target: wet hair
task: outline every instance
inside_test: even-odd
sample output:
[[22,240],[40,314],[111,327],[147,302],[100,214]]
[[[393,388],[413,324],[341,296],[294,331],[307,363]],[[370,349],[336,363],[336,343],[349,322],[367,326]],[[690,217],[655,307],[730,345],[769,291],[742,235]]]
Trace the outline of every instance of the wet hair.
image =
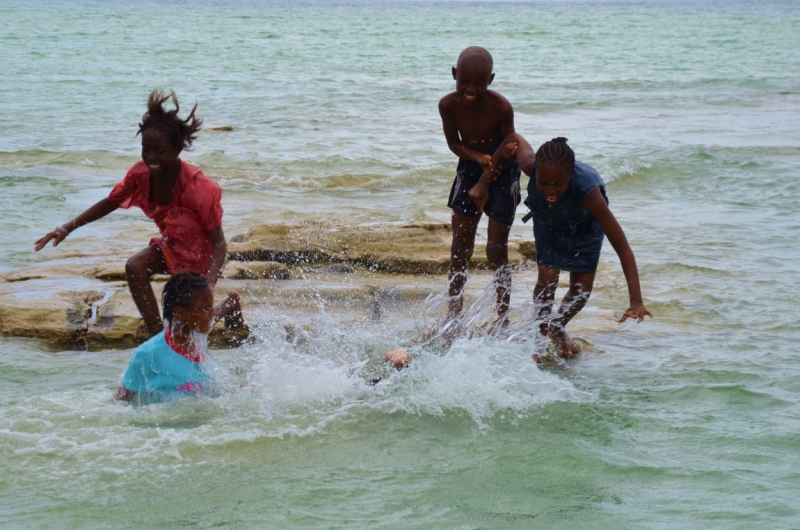
[[[195,116],[197,105],[194,106],[186,120],[182,119],[177,115],[180,109],[178,99],[174,92],[167,94],[159,90],[155,90],[150,93],[148,100],[147,111],[143,116],[138,130],[137,135],[149,129],[155,129],[163,132],[174,147],[180,150],[189,149],[202,126],[203,121]],[[164,108],[164,103],[171,99],[176,107],[169,111]]]
[[538,166],[544,164],[566,168],[570,173],[574,171],[575,157],[573,150],[567,144],[568,139],[563,137],[558,137],[542,144],[537,151],[535,157],[535,165]]
[[190,271],[185,271],[172,276],[167,282],[164,287],[162,295],[162,300],[163,316],[165,320],[172,321],[175,307],[189,307],[192,299],[196,293],[203,291],[209,288],[209,284],[206,278],[202,275],[196,272]]
[[467,61],[475,63],[487,69],[490,74],[493,68],[493,59],[490,53],[484,48],[477,46],[470,46],[462,51],[459,56],[457,62],[457,68]]

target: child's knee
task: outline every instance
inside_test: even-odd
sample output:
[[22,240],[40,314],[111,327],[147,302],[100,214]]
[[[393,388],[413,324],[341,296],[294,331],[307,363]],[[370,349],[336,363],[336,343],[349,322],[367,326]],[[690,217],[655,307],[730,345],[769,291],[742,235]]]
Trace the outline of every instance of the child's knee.
[[508,264],[508,249],[507,244],[494,243],[490,242],[486,244],[486,257],[493,269],[498,269]]
[[133,256],[126,261],[125,267],[126,275],[129,279],[132,278],[140,277],[143,275],[147,275],[146,269],[139,259],[137,259],[137,256]]
[[466,263],[472,258],[474,250],[474,245],[470,245],[460,246],[453,245],[451,249],[451,260],[457,262],[461,262]]

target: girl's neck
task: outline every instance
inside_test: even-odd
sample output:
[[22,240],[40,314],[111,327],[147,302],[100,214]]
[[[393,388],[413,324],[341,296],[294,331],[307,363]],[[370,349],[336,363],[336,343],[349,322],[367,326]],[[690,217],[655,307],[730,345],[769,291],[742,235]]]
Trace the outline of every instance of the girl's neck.
[[156,188],[161,190],[168,189],[172,190],[175,186],[180,168],[180,163],[178,163],[173,170],[168,173],[164,174],[158,179],[153,178],[152,182]]
[[155,202],[161,205],[166,205],[170,204],[174,201],[174,197],[178,174],[179,172],[179,165],[172,174],[164,175],[157,179],[151,176],[150,194],[149,199],[151,202]]

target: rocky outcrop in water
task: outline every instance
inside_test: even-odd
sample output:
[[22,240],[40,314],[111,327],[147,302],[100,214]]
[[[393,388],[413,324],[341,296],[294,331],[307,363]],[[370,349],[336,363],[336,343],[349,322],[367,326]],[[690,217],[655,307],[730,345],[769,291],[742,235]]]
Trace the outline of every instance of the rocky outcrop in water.
[[[315,310],[319,303],[347,305],[347,311],[373,316],[380,315],[387,305],[418,304],[430,293],[442,290],[449,262],[450,227],[443,224],[336,226],[311,223],[298,225],[268,225],[256,227],[234,238],[229,245],[229,261],[215,293],[221,302],[228,290],[239,290],[245,307],[275,305],[301,313]],[[146,330],[127,288],[124,270],[127,255],[92,258],[75,253],[13,271],[0,282],[0,334],[43,339],[55,349],[98,349],[114,347],[133,347],[147,338]],[[523,267],[536,258],[532,241],[510,242],[509,255],[512,264]],[[220,347],[239,344],[243,338],[240,332],[231,332],[218,323],[210,336],[211,345]],[[487,270],[484,247],[477,243],[472,269]],[[153,277],[157,298],[167,276]]]
[[[290,265],[309,265],[323,263],[343,263],[361,267],[374,271],[412,275],[431,274],[446,274],[449,266],[451,237],[451,227],[446,224],[428,224],[335,226],[319,223],[310,223],[296,226],[278,225],[267,225],[254,228],[246,234],[235,236],[229,247],[229,259],[247,261],[272,261]],[[535,247],[532,241],[518,242],[511,241],[509,245],[509,258],[512,263],[535,259]],[[485,256],[485,248],[477,244],[470,268],[488,270],[488,263]]]

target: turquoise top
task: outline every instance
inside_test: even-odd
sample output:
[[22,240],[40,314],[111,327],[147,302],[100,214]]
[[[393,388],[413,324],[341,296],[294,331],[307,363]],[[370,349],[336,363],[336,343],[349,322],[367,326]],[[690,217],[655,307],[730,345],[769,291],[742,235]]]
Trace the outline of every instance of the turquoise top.
[[208,372],[209,365],[207,356],[196,356],[182,351],[167,341],[168,335],[166,331],[162,331],[138,347],[134,352],[122,377],[122,385],[130,391],[147,396],[147,401],[154,402],[167,401],[186,394],[204,394],[212,391],[214,380]]

